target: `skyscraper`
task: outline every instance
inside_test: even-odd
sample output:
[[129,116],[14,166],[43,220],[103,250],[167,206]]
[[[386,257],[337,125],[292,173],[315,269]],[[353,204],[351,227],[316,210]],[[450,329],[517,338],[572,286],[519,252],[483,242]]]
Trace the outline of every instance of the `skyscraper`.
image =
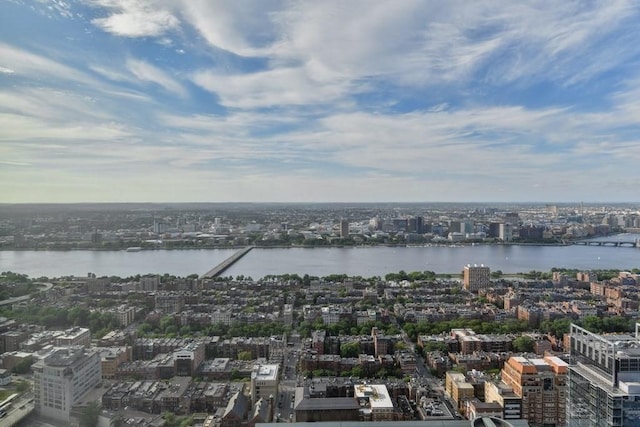
[[340,222],[340,237],[345,238],[349,236],[349,224],[348,220],[346,220],[342,219]]

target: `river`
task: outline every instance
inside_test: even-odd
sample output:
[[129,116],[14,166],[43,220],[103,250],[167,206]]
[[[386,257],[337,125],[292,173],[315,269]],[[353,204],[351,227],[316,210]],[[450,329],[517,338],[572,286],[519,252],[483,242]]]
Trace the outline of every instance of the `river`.
[[[473,246],[390,247],[292,248],[254,249],[223,273],[224,276],[246,275],[256,279],[272,274],[296,273],[300,275],[325,276],[331,274],[359,275],[364,277],[383,276],[389,272],[430,270],[439,273],[456,273],[461,271],[466,264],[483,264],[489,266],[492,271],[501,270],[505,273],[527,272],[531,270],[548,271],[553,267],[584,269],[625,269],[640,268],[640,248],[603,246],[578,246],[477,245]],[[99,276],[128,276],[151,273],[167,273],[179,276],[204,273],[233,254],[237,250],[229,249],[204,249],[200,250],[160,250],[135,252],[117,251],[0,251],[0,271],[11,271],[35,277],[86,276],[89,271]],[[639,236],[630,234],[614,236],[608,240],[633,241]]]

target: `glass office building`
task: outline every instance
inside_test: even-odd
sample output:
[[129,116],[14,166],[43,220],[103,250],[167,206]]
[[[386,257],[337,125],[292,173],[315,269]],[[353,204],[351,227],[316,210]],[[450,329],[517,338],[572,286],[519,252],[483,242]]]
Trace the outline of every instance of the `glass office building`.
[[638,329],[640,324],[636,324],[635,336],[624,334],[595,334],[572,323],[570,333],[570,348],[571,364],[569,368],[569,384],[567,396],[567,426],[572,427],[640,427],[640,337]]

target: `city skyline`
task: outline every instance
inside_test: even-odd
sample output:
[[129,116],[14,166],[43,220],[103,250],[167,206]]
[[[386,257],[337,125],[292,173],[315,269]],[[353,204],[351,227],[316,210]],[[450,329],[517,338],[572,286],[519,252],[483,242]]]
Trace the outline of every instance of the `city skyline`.
[[637,202],[634,177],[640,155],[638,110],[640,41],[640,5],[630,1],[554,4],[503,1],[483,2],[280,2],[276,1],[232,2],[148,0],[15,1],[0,3],[0,195],[4,203],[139,202],[376,202],[481,201],[512,202],[580,200],[586,202]]

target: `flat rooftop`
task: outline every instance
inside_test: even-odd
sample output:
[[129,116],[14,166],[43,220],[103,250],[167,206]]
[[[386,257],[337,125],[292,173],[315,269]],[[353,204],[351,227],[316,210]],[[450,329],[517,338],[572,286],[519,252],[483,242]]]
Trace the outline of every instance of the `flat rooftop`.
[[279,366],[275,364],[270,364],[268,365],[259,365],[258,369],[252,372],[252,379],[261,380],[277,380]]
[[360,384],[354,386],[355,396],[358,399],[367,399],[371,408],[374,409],[389,408],[393,408],[393,403],[390,397],[387,389],[385,385],[380,384],[370,385]]

